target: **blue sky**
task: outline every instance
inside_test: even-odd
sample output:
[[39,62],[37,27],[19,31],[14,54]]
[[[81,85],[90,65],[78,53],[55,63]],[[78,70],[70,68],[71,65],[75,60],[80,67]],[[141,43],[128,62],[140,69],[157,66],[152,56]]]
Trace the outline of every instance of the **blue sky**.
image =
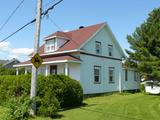
[[[155,8],[159,7],[160,1],[158,0],[65,0],[60,4],[53,10],[49,12],[49,17],[63,30],[69,30],[76,29],[80,26],[86,26],[103,22],[107,22],[123,49],[129,48],[129,44],[128,44],[126,39],[126,35],[134,32],[135,28],[139,26],[147,17],[149,12],[150,12]],[[12,57],[16,57],[21,60],[27,59],[27,55],[33,47],[34,34],[35,28],[33,23],[23,30],[7,40],[5,43],[0,44],[0,59],[11,59]],[[0,40],[4,38],[11,33],[15,31],[15,30],[34,18],[36,13],[36,0],[25,0],[23,4],[14,15],[5,27],[0,32]],[[2,0],[0,6],[0,26],[3,24],[9,15],[15,8],[19,4],[21,0]],[[59,29],[51,22],[49,18],[43,16],[42,21],[41,31],[41,35],[40,44],[44,43],[42,38],[60,29]],[[47,9],[51,4],[47,4],[48,2],[55,1],[55,2],[58,0],[43,0],[43,10]]]

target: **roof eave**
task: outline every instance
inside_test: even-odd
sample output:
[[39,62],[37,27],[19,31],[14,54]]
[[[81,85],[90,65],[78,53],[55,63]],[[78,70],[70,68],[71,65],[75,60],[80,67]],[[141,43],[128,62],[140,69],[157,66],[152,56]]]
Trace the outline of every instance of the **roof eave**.
[[[50,64],[63,63],[67,63],[65,62],[72,63],[79,63],[79,64],[83,62],[79,60],[80,61],[76,60],[55,60],[57,61],[53,61],[43,62],[42,65]],[[13,67],[23,67],[32,66],[32,64],[21,64],[17,65],[13,65]]]
[[71,40],[69,39],[71,38],[59,36],[50,36],[52,37],[47,37],[42,40],[47,41],[52,39],[57,38],[68,40]]

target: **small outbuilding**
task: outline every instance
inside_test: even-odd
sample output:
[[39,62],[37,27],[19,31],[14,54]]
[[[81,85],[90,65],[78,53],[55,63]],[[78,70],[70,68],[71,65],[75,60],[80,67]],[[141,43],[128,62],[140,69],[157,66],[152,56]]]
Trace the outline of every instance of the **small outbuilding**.
[[160,86],[158,81],[155,81],[151,80],[149,81],[145,81],[145,91],[146,93],[155,94],[160,94]]

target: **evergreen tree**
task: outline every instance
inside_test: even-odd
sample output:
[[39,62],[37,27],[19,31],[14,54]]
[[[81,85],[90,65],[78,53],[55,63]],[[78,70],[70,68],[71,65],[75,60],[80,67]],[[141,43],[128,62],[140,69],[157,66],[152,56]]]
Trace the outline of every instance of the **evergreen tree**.
[[127,35],[127,39],[130,45],[130,50],[126,50],[129,56],[126,62],[126,65],[132,67],[136,68],[141,74],[141,75],[147,79],[158,80],[160,81],[160,8],[155,8],[150,14],[149,12],[149,16],[145,22],[144,20],[144,23],[139,26],[141,27],[137,27],[135,31],[132,35]]

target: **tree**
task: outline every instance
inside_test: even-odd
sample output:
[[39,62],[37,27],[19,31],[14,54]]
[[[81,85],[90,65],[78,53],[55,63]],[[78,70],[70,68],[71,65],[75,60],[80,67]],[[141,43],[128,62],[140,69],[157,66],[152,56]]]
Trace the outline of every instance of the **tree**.
[[135,68],[139,71],[141,75],[147,79],[158,80],[160,81],[160,8],[155,8],[150,14],[149,12],[149,16],[145,22],[144,20],[144,23],[139,26],[141,27],[137,27],[135,31],[132,35],[127,35],[127,39],[130,45],[130,50],[126,50],[126,51],[129,56],[126,62],[126,66],[129,66]]

